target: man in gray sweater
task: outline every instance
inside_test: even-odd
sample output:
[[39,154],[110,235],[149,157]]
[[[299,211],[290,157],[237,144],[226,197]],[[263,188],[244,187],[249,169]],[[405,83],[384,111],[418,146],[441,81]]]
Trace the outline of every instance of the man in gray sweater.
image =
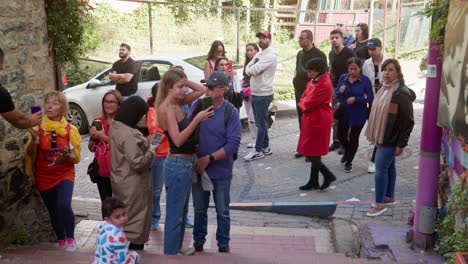
[[250,83],[252,92],[252,106],[256,125],[258,129],[255,148],[243,158],[247,161],[263,158],[267,155],[271,155],[272,153],[269,143],[267,116],[268,108],[273,99],[274,92],[273,88],[274,76],[276,71],[278,55],[279,54],[278,50],[271,46],[271,33],[265,30],[256,34],[256,37],[259,38],[259,45],[262,50],[262,52],[257,53],[250,63],[246,66],[245,73],[251,77]]

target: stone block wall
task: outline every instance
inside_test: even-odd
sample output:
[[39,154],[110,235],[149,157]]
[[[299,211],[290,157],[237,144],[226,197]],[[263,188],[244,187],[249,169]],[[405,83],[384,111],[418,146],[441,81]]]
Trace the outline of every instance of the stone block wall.
[[[43,105],[43,97],[53,86],[49,57],[45,5],[43,0],[0,0],[0,45],[5,52],[4,70],[0,71],[0,83],[10,92],[17,108],[24,112],[29,112],[32,105]],[[0,248],[13,243],[35,243],[41,241],[54,240],[55,238],[49,223],[49,216],[30,178],[24,174],[24,145],[27,138],[27,130],[16,129],[0,116]]]

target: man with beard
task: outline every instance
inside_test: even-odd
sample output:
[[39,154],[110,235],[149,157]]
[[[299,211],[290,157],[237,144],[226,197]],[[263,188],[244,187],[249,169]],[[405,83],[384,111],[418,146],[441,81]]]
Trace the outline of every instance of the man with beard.
[[[299,129],[301,126],[302,109],[296,104],[298,104],[309,80],[305,66],[308,61],[313,58],[319,58],[323,60],[326,64],[327,60],[326,55],[322,51],[315,47],[313,40],[313,33],[309,30],[303,30],[300,35],[299,40],[299,45],[301,46],[302,50],[298,52],[296,62],[296,68],[295,75],[293,79],[293,83],[295,91],[296,106],[299,124]],[[303,155],[297,152],[294,157],[299,158],[303,156]]]
[[247,161],[256,160],[272,154],[269,144],[267,115],[269,106],[273,99],[274,92],[273,88],[274,76],[276,71],[278,55],[279,54],[278,50],[271,46],[272,37],[270,32],[266,30],[256,33],[256,37],[259,38],[259,45],[262,50],[263,51],[256,54],[246,67],[245,72],[252,79],[250,81],[252,93],[252,106],[256,125],[258,129],[257,134],[255,148],[243,158]]
[[131,49],[128,44],[122,43],[119,49],[119,54],[120,60],[115,61],[112,67],[109,74],[109,79],[116,82],[116,88],[122,95],[124,99],[128,98],[130,96],[135,95],[138,89],[138,77],[139,67],[135,61],[130,57],[130,53]]
[[[330,77],[332,82],[333,88],[336,88],[339,79],[341,75],[348,72],[347,68],[346,63],[348,59],[355,56],[354,52],[350,48],[343,46],[343,35],[341,31],[337,29],[330,32],[330,38],[332,46],[332,49],[329,54],[330,68]],[[344,151],[341,147],[337,137],[338,131],[338,120],[335,119],[333,123],[333,142],[330,147],[328,151],[333,151],[338,150],[338,154],[342,155]],[[334,109],[339,100],[333,92],[332,104]]]

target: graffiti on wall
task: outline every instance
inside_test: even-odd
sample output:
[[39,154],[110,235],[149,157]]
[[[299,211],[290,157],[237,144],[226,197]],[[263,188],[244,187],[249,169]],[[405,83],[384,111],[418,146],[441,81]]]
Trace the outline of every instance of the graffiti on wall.
[[460,38],[460,34],[463,35],[468,32],[468,5],[461,1],[451,1],[449,7],[449,13],[447,26],[449,30],[446,30],[445,41],[445,49],[444,53],[441,86],[441,90],[438,113],[438,125],[451,131],[455,134],[463,136],[466,139],[468,139],[468,38]]

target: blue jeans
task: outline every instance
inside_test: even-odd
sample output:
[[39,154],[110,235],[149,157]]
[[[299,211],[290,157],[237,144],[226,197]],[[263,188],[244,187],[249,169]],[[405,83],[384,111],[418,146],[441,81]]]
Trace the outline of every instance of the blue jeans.
[[48,190],[41,192],[40,193],[45,204],[48,210],[50,217],[52,226],[54,230],[58,240],[65,240],[65,238],[74,238],[75,220],[74,214],[71,205],[74,183],[69,180],[64,180],[56,186]]
[[153,208],[152,219],[151,224],[154,225],[158,224],[161,216],[160,200],[163,184],[164,186],[164,163],[166,159],[166,157],[156,157],[155,161],[154,161],[152,169],[153,189]]
[[273,99],[273,95],[267,96],[258,96],[252,95],[252,105],[255,122],[258,129],[257,134],[256,140],[256,144],[255,148],[257,152],[261,152],[265,148],[269,147],[268,126],[267,117],[268,112],[268,108]]
[[166,213],[164,235],[164,254],[169,254],[174,255],[178,253],[182,246],[185,232],[185,221],[187,216],[190,191],[194,169],[195,157],[180,157],[176,156],[172,157],[167,156],[164,165],[164,173],[166,189]]
[[[231,178],[223,179],[212,180],[214,188],[213,193],[217,216],[217,227],[216,238],[218,243],[218,247],[223,247],[228,245],[230,240],[230,218],[229,211]],[[210,196],[210,191],[203,191],[201,184],[200,176],[199,176],[197,183],[192,185],[193,200],[195,219],[193,231],[193,238],[196,243],[203,244],[206,242],[207,228],[207,211],[209,206]]]
[[394,198],[396,179],[395,155],[396,147],[385,147],[378,145],[376,146],[375,167],[375,198],[376,203],[383,204],[385,199],[385,197]]

